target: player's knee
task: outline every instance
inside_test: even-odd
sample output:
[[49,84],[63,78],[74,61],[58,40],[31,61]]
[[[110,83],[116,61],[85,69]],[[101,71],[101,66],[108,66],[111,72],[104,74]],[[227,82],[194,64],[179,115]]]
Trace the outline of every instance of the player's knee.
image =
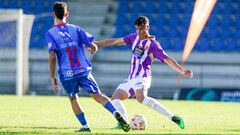
[[92,98],[93,97],[95,101],[101,104],[103,101],[103,95],[100,93],[95,93],[97,94],[92,94]]
[[76,102],[77,98],[76,99],[76,95],[72,96],[69,96],[70,103],[71,102]]
[[139,103],[142,103],[146,95],[144,92],[144,90],[136,90],[136,98]]
[[127,98],[128,98],[128,97],[127,93],[122,90],[116,90],[113,94],[111,99],[113,100],[118,99],[123,100]]
[[119,96],[118,95],[114,93],[112,96],[111,100],[119,99]]
[[142,95],[141,96],[137,96],[136,98],[139,103],[142,103],[145,97]]

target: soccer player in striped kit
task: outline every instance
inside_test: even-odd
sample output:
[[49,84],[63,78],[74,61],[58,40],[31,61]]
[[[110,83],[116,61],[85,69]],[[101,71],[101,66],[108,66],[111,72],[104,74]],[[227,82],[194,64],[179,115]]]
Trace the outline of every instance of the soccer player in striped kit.
[[173,59],[167,55],[161,47],[158,41],[156,41],[155,37],[149,34],[149,19],[145,16],[141,16],[135,20],[135,25],[136,33],[128,35],[122,38],[115,38],[107,39],[95,42],[96,45],[101,46],[109,46],[113,45],[117,46],[122,45],[132,45],[132,50],[131,67],[130,74],[126,80],[118,86],[112,96],[112,101],[114,105],[117,109],[124,117],[128,121],[126,111],[124,106],[121,101],[126,99],[130,97],[136,96],[137,101],[164,115],[177,124],[182,129],[185,127],[183,119],[175,115],[162,105],[156,100],[152,98],[147,95],[148,90],[151,84],[151,65],[154,59],[167,63],[169,66],[184,76],[191,78],[193,77],[192,71],[186,70],[182,67]]
[[80,27],[66,22],[66,18],[68,17],[67,5],[63,2],[56,2],[53,7],[53,12],[54,22],[55,26],[48,30],[46,34],[46,39],[48,43],[49,57],[50,77],[52,86],[55,92],[58,90],[58,85],[57,85],[54,72],[55,70],[56,56],[58,60],[59,71],[58,71],[61,82],[67,94],[68,94],[72,109],[82,126],[79,132],[89,132],[91,131],[86,119],[83,109],[79,103],[77,94],[79,91],[79,87],[83,88],[89,95],[95,99],[95,101],[103,105],[107,110],[113,114],[116,119],[120,124],[122,129],[126,132],[129,131],[130,128],[128,124],[121,115],[116,109],[113,105],[110,99],[106,96],[102,94],[94,78],[91,73],[92,67],[91,63],[87,58],[84,51],[84,47],[87,47],[91,53],[96,53],[98,47],[93,43],[94,37],[89,33]]

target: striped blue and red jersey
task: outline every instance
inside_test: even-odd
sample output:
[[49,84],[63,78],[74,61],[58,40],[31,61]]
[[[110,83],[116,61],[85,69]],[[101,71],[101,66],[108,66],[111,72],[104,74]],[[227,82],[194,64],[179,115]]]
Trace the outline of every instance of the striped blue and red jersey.
[[56,25],[50,29],[46,32],[46,39],[48,43],[48,50],[49,52],[53,51],[56,52],[58,63],[58,67],[59,67],[58,71],[60,78],[62,81],[71,79],[86,75],[91,72],[92,66],[90,62],[86,56],[84,52],[84,47],[90,47],[94,39],[94,37],[89,33],[83,29],[78,26],[71,24],[66,23],[63,23]]
[[160,61],[162,61],[167,58],[168,58],[168,56],[161,47],[158,41],[155,40],[155,37],[151,37],[147,39],[141,40],[140,40],[139,36],[136,33],[128,35],[122,38],[127,45],[131,45],[132,47],[132,55],[131,62],[130,73],[128,78],[131,79],[135,78],[136,77],[147,77],[151,76],[151,66],[154,59],[154,58]]

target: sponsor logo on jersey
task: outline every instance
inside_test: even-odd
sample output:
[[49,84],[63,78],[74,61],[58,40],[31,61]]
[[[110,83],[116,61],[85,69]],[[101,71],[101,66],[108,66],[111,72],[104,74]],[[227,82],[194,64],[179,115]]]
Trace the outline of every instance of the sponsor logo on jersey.
[[74,74],[78,74],[83,72],[87,70],[84,69],[78,69],[74,71]]
[[139,82],[134,85],[137,87],[141,87],[142,86],[142,82]]
[[60,47],[63,48],[74,46],[77,46],[79,44],[77,42],[73,41],[72,42],[68,42],[66,43],[60,44]]
[[[72,70],[68,70],[67,72],[67,76],[69,77],[73,77],[71,76],[76,75],[82,73],[86,71],[86,69],[82,68],[80,69]],[[87,70],[91,70],[91,68],[87,68]]]
[[135,56],[139,58],[141,58],[143,56],[144,52],[144,48],[142,48],[138,46],[134,48],[136,49],[133,50],[134,57]]

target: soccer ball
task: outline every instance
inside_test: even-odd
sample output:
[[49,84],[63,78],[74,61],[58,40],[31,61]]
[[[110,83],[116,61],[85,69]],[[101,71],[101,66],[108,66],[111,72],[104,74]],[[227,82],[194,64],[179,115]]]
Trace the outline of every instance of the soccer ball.
[[137,114],[138,115],[135,115],[131,118],[130,122],[130,126],[132,130],[145,130],[146,126],[147,126],[147,122],[144,116]]

